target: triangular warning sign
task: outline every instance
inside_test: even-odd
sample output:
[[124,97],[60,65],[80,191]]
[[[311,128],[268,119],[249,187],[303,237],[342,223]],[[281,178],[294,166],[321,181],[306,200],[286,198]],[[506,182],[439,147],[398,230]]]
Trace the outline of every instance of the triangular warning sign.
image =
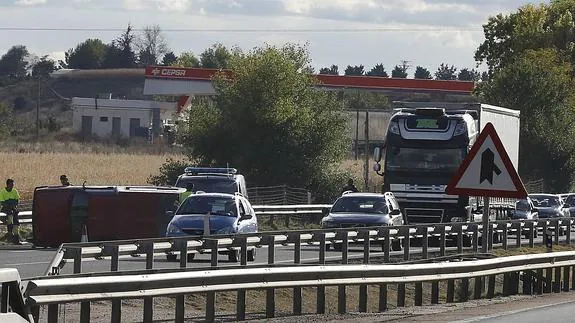
[[454,195],[479,196],[516,198],[525,198],[527,194],[526,190],[505,149],[494,127],[491,123],[487,123],[465,159],[449,183],[446,188],[446,193]]

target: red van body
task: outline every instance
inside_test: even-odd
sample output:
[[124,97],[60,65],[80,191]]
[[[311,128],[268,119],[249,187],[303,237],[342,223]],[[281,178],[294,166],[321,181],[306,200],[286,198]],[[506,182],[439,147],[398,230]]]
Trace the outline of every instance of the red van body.
[[37,187],[34,192],[32,213],[33,238],[35,246],[43,246],[56,247],[65,242],[80,242],[85,227],[89,241],[103,241],[163,237],[167,226],[171,218],[167,215],[167,211],[176,211],[179,195],[186,189],[171,187],[143,186],[58,186],[56,187]]

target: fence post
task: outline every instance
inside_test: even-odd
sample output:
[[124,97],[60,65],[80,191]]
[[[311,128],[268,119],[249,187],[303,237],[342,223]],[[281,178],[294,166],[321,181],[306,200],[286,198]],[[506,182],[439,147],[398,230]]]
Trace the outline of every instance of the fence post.
[[310,191],[307,191],[307,204],[312,204],[312,196]]

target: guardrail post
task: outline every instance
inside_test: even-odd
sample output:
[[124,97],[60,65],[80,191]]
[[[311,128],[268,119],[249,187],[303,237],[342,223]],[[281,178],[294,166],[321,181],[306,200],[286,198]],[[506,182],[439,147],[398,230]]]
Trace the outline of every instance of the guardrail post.
[[557,245],[559,244],[560,232],[562,229],[560,225],[561,221],[558,219],[554,219],[556,220],[553,220],[555,228],[554,237],[554,244]]
[[[81,273],[82,269],[82,247],[74,247],[70,249],[70,253],[71,251],[74,261],[74,266],[73,270],[74,274]],[[80,322],[83,323],[90,322],[90,301],[86,302],[81,302],[80,311]]]
[[57,304],[51,304],[49,305],[48,306],[48,320],[47,318],[48,323],[58,323],[59,317],[58,319],[59,313],[59,305]]
[[561,267],[554,267],[553,269],[554,273],[553,292],[555,293],[559,293],[561,290]]
[[[359,287],[359,312],[367,312],[368,294],[368,284],[361,284]],[[360,232],[360,234],[364,241],[364,245],[363,264],[369,264],[370,258],[370,234],[369,230],[364,230]]]
[[449,279],[447,282],[447,287],[446,302],[449,303],[453,303],[454,301],[455,287],[455,283],[453,279]]
[[552,291],[552,280],[553,268],[546,268],[545,271],[545,278],[546,283],[544,292],[547,293],[551,293]]
[[536,291],[538,295],[540,295],[544,293],[545,280],[544,277],[543,273],[543,269],[537,269],[537,278]]
[[[319,232],[315,234],[314,239],[319,240],[319,255],[318,264],[325,264],[326,243],[326,239],[325,232]],[[316,306],[317,314],[325,314],[325,286],[317,286]]]
[[[153,268],[154,246],[153,242],[146,241],[142,245],[144,251],[146,255],[146,269],[149,270]],[[153,322],[153,297],[144,297],[144,313],[143,322]]]
[[565,220],[566,224],[566,244],[569,245],[571,244],[571,219],[567,219]]
[[568,266],[564,266],[563,269],[563,290],[564,292],[568,292],[569,291],[570,273],[570,267]]
[[390,263],[390,250],[391,246],[390,235],[390,230],[387,228],[385,228],[380,230],[384,231],[383,232],[384,242],[383,242],[384,262],[385,263]]
[[[242,289],[237,291],[236,310],[236,319],[240,321],[245,320],[246,312],[246,289]],[[241,265],[247,265],[247,238],[244,236],[239,236],[234,239],[234,241],[239,241],[241,248]]]
[[[186,239],[178,239],[174,241],[176,250],[179,250],[180,256],[180,268],[187,268],[187,260],[188,246],[187,248],[188,243]],[[175,322],[184,322],[185,318],[185,295],[177,295],[176,297]]]
[[456,226],[457,240],[457,253],[461,254],[463,251],[463,226],[461,223],[457,223],[453,225]]
[[488,278],[488,282],[487,297],[488,299],[492,299],[493,298],[495,294],[495,290],[496,276],[494,275],[489,275]]
[[461,280],[460,290],[459,293],[459,301],[462,302],[467,302],[469,299],[469,278],[464,278],[462,279]]
[[[111,255],[111,266],[110,271],[115,272],[119,270],[119,246],[114,244],[110,245],[104,245],[104,253]],[[112,305],[111,322],[121,322],[121,299],[112,299]]]
[[[502,246],[504,250],[507,250],[508,248],[508,230],[507,223],[503,223],[502,226],[503,227],[502,232]],[[498,224],[496,225],[497,231],[499,231],[499,228],[500,224]]]
[[410,227],[402,226],[400,230],[400,235],[404,236],[403,237],[403,246],[404,252],[403,259],[407,262],[410,258]]
[[484,289],[484,278],[482,277],[475,277],[474,280],[474,299],[476,299],[476,300],[481,298],[483,289]]
[[575,290],[575,265],[573,266],[571,266],[571,278],[572,276],[571,285],[571,290]]
[[[216,293],[212,291],[206,293],[206,322],[214,322],[215,320]],[[205,239],[206,242],[211,250],[211,264],[210,264],[213,269],[218,267],[218,239]]]
[[[275,315],[275,288],[266,288],[266,318],[273,318]],[[275,235],[271,235],[266,237],[267,242],[268,246],[268,264],[273,265],[275,262]]]
[[522,243],[521,244],[522,233],[522,229],[523,227],[521,222],[516,222],[515,225],[517,231],[516,232],[516,247],[519,248],[521,247]]
[[528,225],[529,225],[529,247],[532,248],[534,247],[534,238],[536,233],[538,229],[538,226],[536,226],[536,223],[532,221],[530,221]]
[[431,284],[431,304],[438,304],[439,302],[439,281],[433,281]]
[[[290,242],[293,242],[294,246],[294,264],[301,264],[301,237],[300,233],[291,233],[288,238]],[[293,291],[293,315],[302,315],[302,287],[295,287]]]
[[443,224],[438,227],[438,228],[440,232],[440,256],[445,256],[446,252],[446,229],[444,224]]
[[426,227],[420,227],[422,239],[422,259],[428,259],[428,249],[429,243],[428,238],[429,240],[428,232],[428,228]]
[[[346,285],[338,285],[338,314],[342,314],[346,313]],[[348,246],[349,240],[348,231],[341,231],[340,233],[342,241],[342,264],[348,264]]]
[[477,224],[473,223],[468,225],[469,226],[467,227],[472,229],[472,251],[476,253],[478,252],[479,248],[479,227]]

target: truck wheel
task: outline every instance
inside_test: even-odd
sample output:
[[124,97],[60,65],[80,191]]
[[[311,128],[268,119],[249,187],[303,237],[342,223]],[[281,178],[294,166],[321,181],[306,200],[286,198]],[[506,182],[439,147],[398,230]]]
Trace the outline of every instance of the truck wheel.
[[237,262],[238,260],[238,251],[236,250],[229,250],[228,253],[228,261],[231,262]]
[[256,253],[256,249],[252,249],[247,251],[247,260],[251,262],[255,261]]
[[402,249],[402,240],[398,239],[394,240],[393,240],[391,244],[391,249],[394,251],[401,251]]
[[175,254],[167,254],[166,257],[167,261],[172,262],[178,261],[177,260],[177,255]]

